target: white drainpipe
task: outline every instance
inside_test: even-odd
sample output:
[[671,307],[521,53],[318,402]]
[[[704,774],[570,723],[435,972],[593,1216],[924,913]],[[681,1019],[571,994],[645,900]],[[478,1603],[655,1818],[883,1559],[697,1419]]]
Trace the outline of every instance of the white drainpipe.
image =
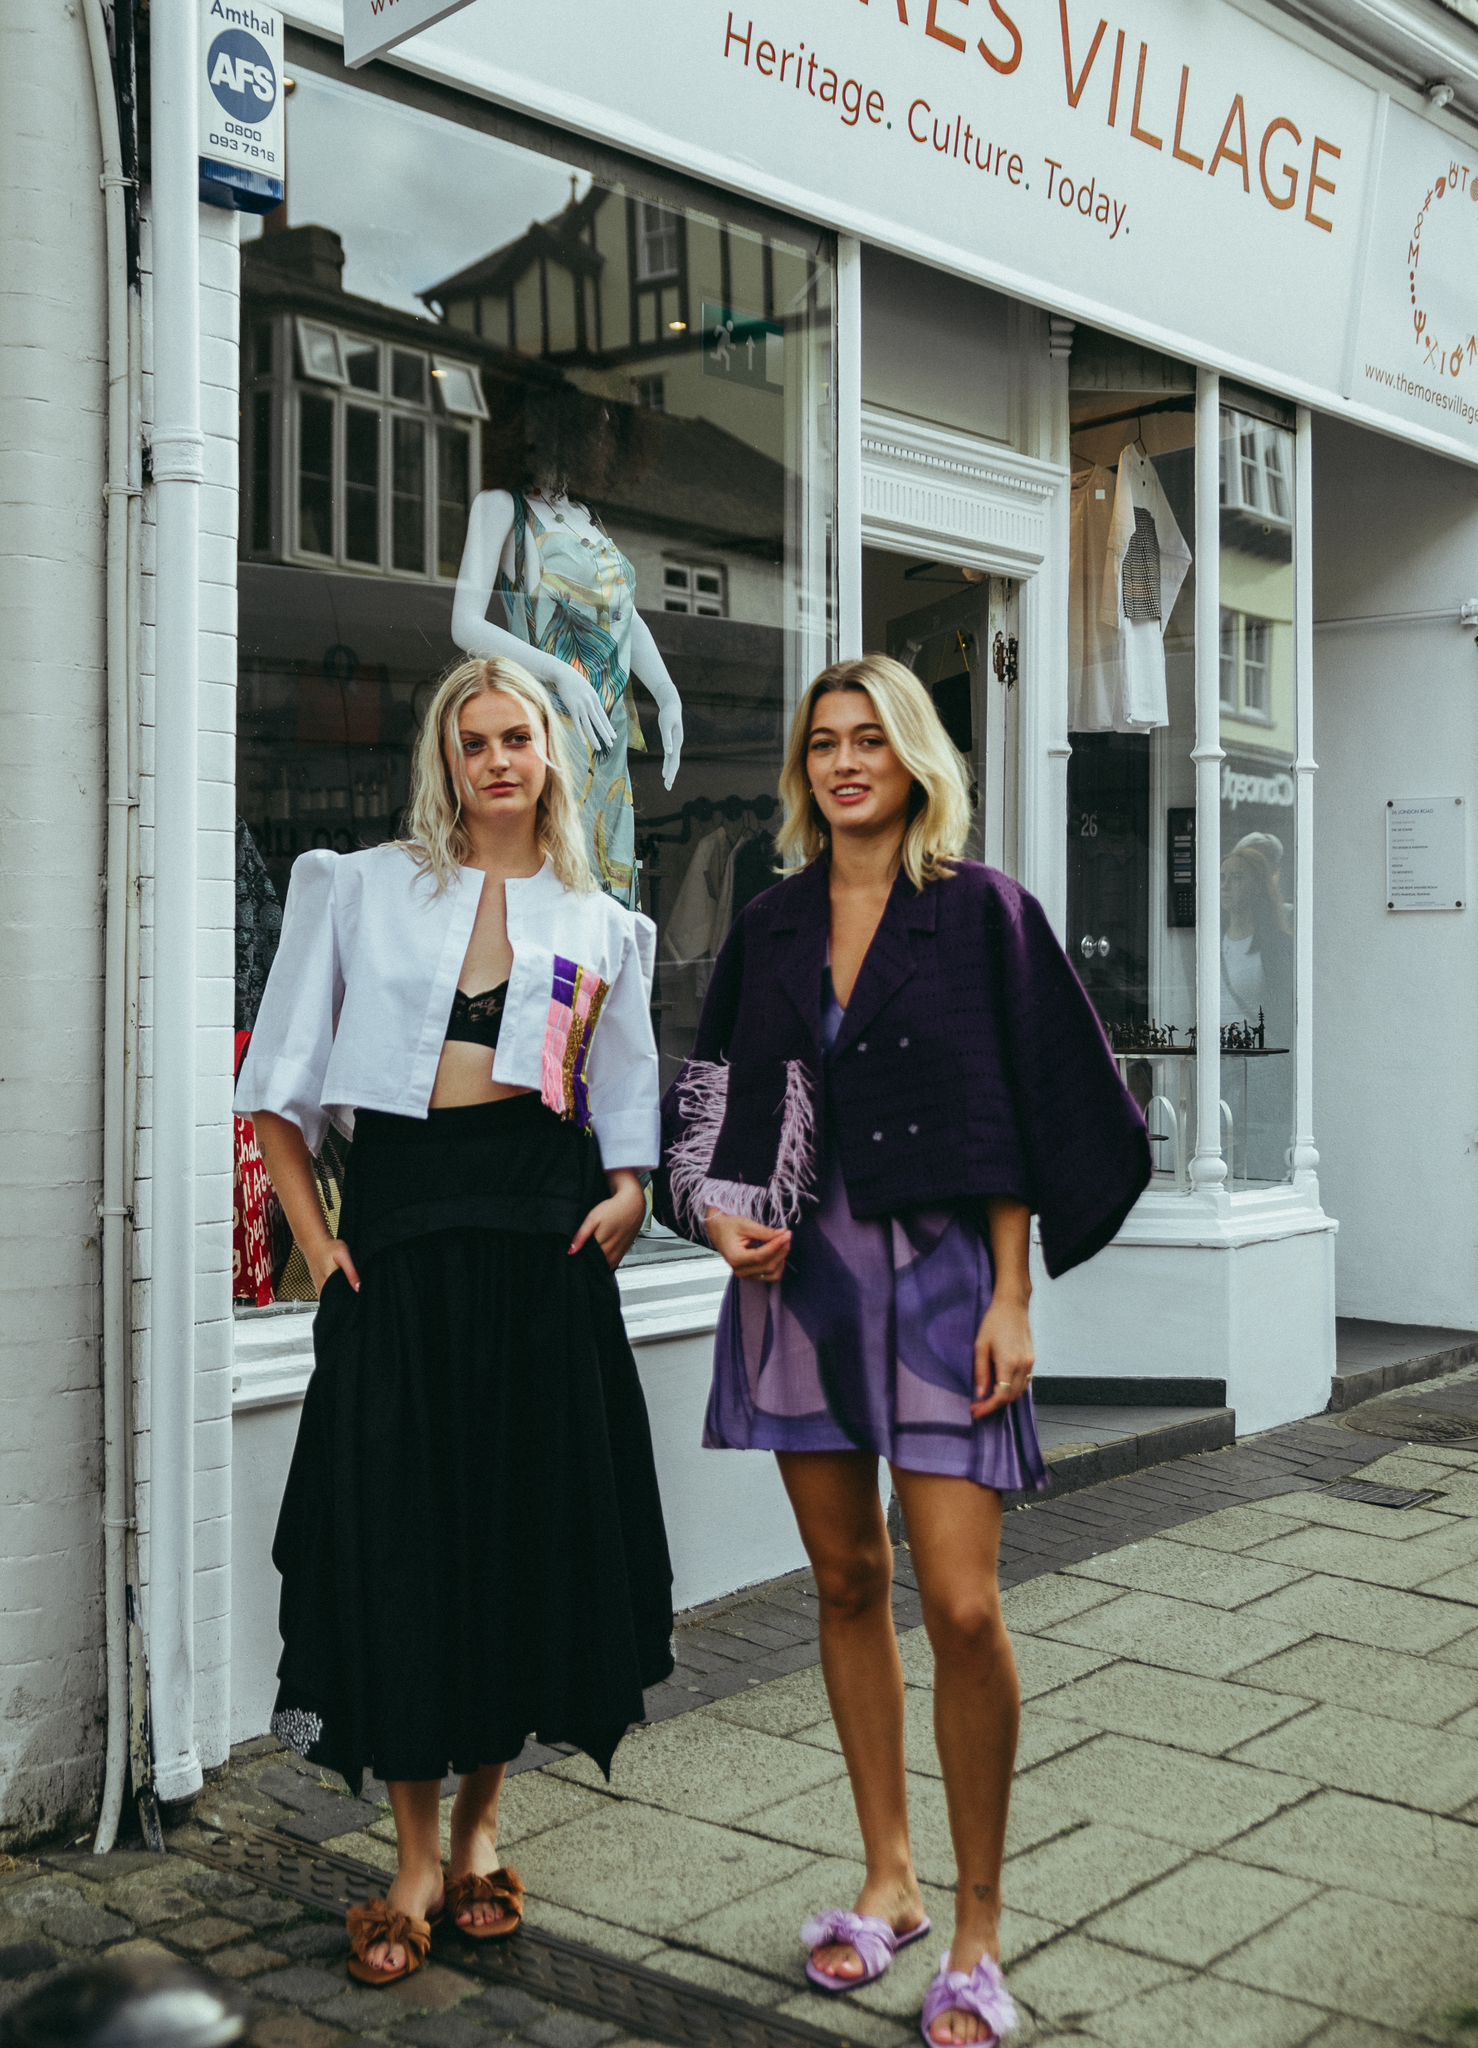
[[154,1053],[153,1206],[149,1357],[150,1471],[148,1625],[156,1786],[161,1801],[189,1799],[203,1784],[194,1738],[194,1497],[195,1189],[197,1015],[198,532],[204,446],[200,413],[197,75],[198,0],[154,0],[150,11],[152,163],[154,425],[152,439],[156,532],[155,632]]
[[137,540],[140,498],[136,295],[128,271],[121,136],[102,0],[85,0],[84,13],[99,124],[106,235],[107,364],[106,693],[108,816],[105,905],[105,1028],[102,1198],[100,1202],[103,1302],[101,1355],[104,1426],[103,1518],[108,1718],[105,1778],[95,1848],[104,1854],[114,1843],[121,1812],[129,1736],[126,1607],[126,1535],[133,1514],[129,1483],[130,1369],[127,1227],[132,1218],[136,1079],[134,1022],[138,929],[135,727],[137,716]]

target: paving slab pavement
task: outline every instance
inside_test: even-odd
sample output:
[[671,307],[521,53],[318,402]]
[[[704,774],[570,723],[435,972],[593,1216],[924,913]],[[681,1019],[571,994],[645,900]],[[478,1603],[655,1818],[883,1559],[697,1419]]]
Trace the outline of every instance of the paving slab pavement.
[[[1335,1415],[1011,1513],[1004,1548],[1005,1602],[1027,1694],[1006,1874],[1005,1964],[1023,2015],[1022,2048],[1072,2042],[1118,2048],[1397,2048],[1478,2042],[1478,1369],[1442,1381],[1443,1417],[1472,1417],[1467,1442],[1407,1442],[1380,1434],[1382,1398],[1361,1406],[1359,1432]],[[796,1929],[810,1909],[849,1901],[860,1878],[849,1792],[816,1661],[814,1592],[801,1575],[705,1614],[679,1632],[679,1670],[619,1753],[610,1785],[584,1759],[542,1749],[529,1754],[507,1788],[503,1843],[530,1883],[532,1925],[611,1960],[846,2041],[904,2048],[948,1928],[952,1854],[931,1726],[932,1664],[905,1551],[898,1594],[916,1852],[937,1931],[858,1997],[829,1998],[805,1986]],[[299,1760],[261,1741],[243,1747],[159,1860],[129,1849],[102,1860],[65,1845],[0,1865],[0,2011],[65,1962],[116,1950],[188,1957],[248,2000],[255,2048],[328,2048],[348,2040],[429,2048],[642,2048],[647,2036],[459,1965],[459,1948],[392,1992],[371,1993],[346,1982],[341,1923],[264,1883],[205,1862],[213,1835],[263,1828],[374,1870],[393,1867],[393,1830],[377,1786],[357,1801]],[[1377,1508],[1320,1490],[1353,1474],[1436,1494],[1420,1508]]]

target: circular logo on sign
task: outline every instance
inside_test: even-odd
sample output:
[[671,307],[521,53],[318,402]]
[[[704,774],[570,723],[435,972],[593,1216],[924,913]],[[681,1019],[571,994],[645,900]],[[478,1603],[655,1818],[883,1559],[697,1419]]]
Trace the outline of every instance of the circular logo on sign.
[[207,63],[207,78],[215,99],[232,119],[254,125],[262,123],[272,111],[277,97],[277,77],[268,51],[256,37],[242,28],[229,28],[216,37],[210,48]]
[[1433,377],[1461,378],[1465,372],[1478,375],[1478,330],[1467,295],[1478,231],[1478,168],[1455,161],[1433,183],[1416,217],[1407,252],[1408,281],[1414,339],[1422,354],[1424,369]]

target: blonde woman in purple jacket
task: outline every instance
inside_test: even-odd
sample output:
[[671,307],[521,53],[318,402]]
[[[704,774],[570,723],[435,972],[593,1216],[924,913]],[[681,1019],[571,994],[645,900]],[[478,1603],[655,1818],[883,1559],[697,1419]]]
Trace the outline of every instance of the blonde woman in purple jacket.
[[718,1249],[733,1271],[718,1331],[706,1443],[773,1450],[818,1584],[823,1675],[856,1802],[867,1873],[853,1907],[820,1911],[802,1929],[810,1981],[835,1994],[876,1981],[902,1947],[930,1932],[911,1849],[906,1798],[903,1675],[891,1610],[892,1549],[878,1493],[878,1458],[886,1458],[902,1506],[935,1664],[935,1728],[957,1862],[954,1926],[920,2021],[927,2043],[993,2043],[1016,2023],[998,1963],[1002,1859],[1020,1696],[996,1581],[1003,1494],[1046,1485],[1031,1401],[1030,1234],[1035,1211],[1049,1273],[1080,1263],[1113,1236],[1149,1177],[1148,1140],[1086,997],[1035,899],[1003,875],[960,857],[971,819],[966,771],[921,684],[895,660],[873,655],[823,671],[798,708],[783,769],[780,852],[791,872],[740,915],[716,965],[693,1055],[665,1101],[663,1206],[674,1226]]

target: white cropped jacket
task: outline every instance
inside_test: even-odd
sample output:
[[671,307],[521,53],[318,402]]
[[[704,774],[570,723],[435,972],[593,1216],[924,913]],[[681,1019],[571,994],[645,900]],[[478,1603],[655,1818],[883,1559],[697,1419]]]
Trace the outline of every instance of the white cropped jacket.
[[[356,1107],[414,1116],[427,1115],[451,1010],[485,877],[465,867],[441,895],[403,847],[391,844],[347,855],[313,849],[294,862],[281,937],[236,1090],[236,1113],[273,1112],[298,1124],[311,1150],[320,1149],[330,1120],[348,1135]],[[600,893],[567,890],[547,863],[534,877],[506,882],[507,929],[514,958],[491,1076],[505,1085],[534,1090],[562,1116],[595,1130],[605,1168],[650,1169],[660,1160],[658,1064],[649,1008],[656,937],[652,922]]]

